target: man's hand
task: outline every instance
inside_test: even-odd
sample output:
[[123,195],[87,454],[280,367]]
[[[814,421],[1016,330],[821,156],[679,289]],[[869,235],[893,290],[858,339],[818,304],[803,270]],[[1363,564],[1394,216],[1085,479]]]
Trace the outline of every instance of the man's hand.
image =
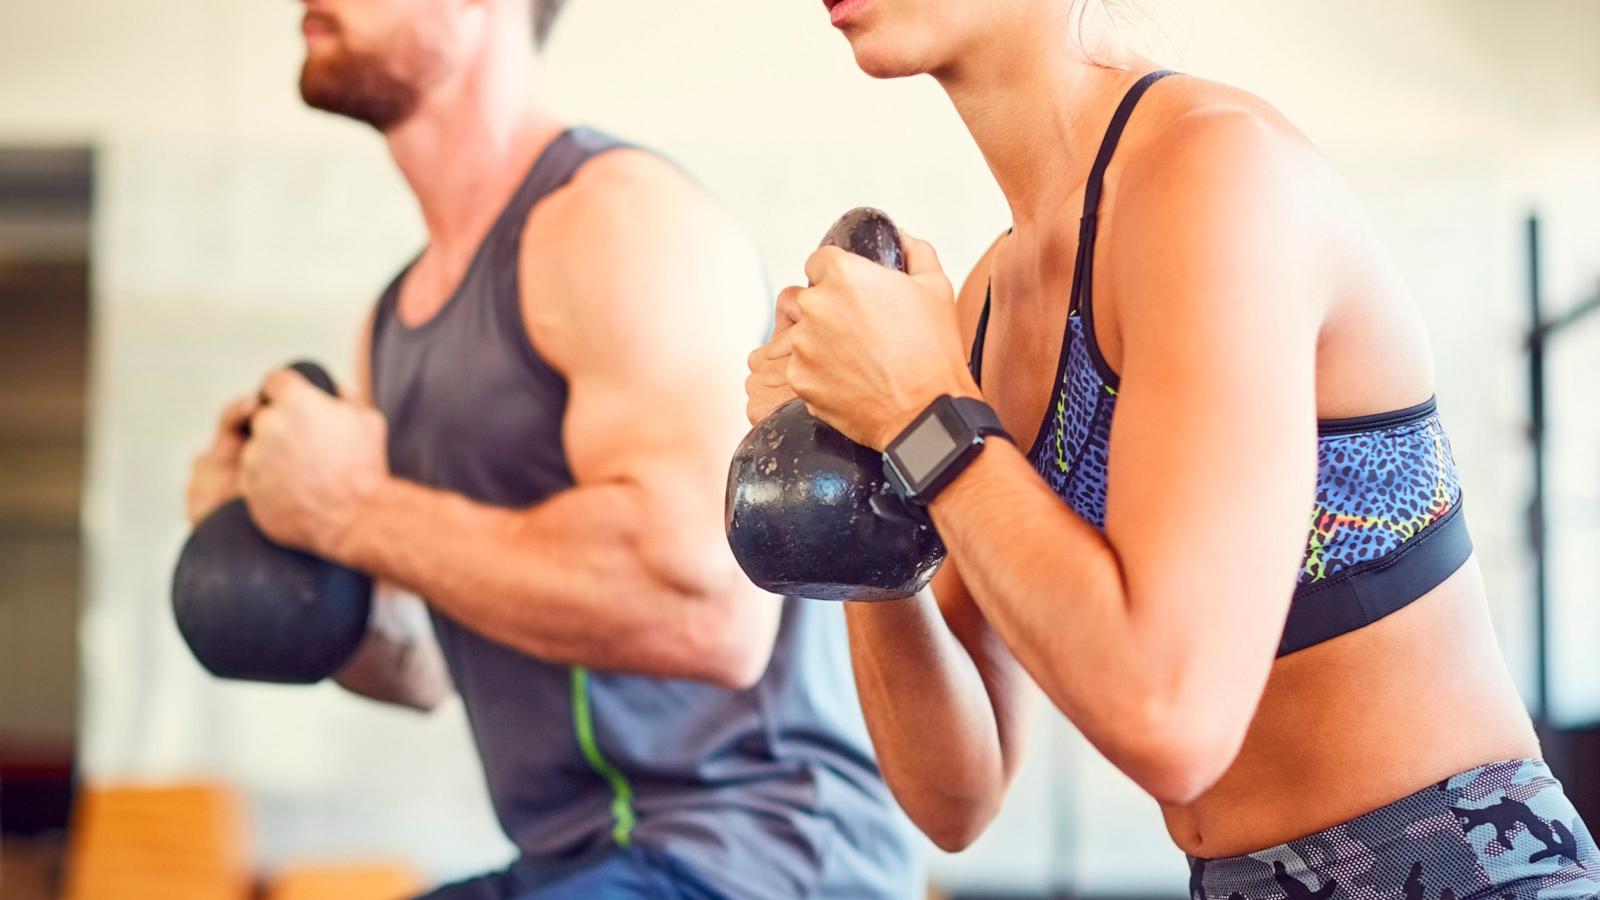
[[327,395],[292,370],[281,370],[268,377],[262,391],[264,403],[251,418],[251,438],[244,447],[239,470],[239,488],[258,527],[272,540],[338,561],[342,539],[363,503],[388,479],[386,421],[377,410]]
[[251,396],[234,400],[223,409],[211,445],[194,459],[186,492],[186,513],[191,525],[197,524],[218,507],[238,495],[240,459],[246,442],[246,425],[259,407],[258,398]]

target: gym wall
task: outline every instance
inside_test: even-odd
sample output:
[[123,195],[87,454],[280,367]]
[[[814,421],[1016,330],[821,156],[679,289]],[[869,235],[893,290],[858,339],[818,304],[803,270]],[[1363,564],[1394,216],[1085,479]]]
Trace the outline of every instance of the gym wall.
[[[166,603],[169,573],[185,531],[180,498],[189,459],[209,433],[215,408],[290,357],[322,358],[348,379],[359,320],[388,277],[421,245],[421,224],[376,135],[301,107],[293,87],[299,59],[296,5],[248,0],[63,0],[0,6],[0,144],[92,144],[98,165],[93,245],[93,352],[86,518],[83,763],[89,778],[225,777],[247,789],[262,856],[380,852],[403,855],[442,877],[485,867],[510,853],[490,819],[459,705],[427,718],[378,708],[326,686],[307,691],[220,684],[204,676],[177,638]],[[1520,218],[1537,205],[1550,235],[1550,296],[1574,296],[1600,266],[1593,223],[1600,215],[1600,8],[1590,0],[1544,0],[1515,7],[1479,0],[1298,4],[1268,0],[1146,0],[1128,24],[1174,67],[1252,88],[1285,110],[1347,174],[1414,289],[1433,333],[1440,387],[1499,632],[1522,685],[1531,679],[1522,443],[1524,288]],[[550,43],[549,79],[572,115],[662,149],[682,162],[747,223],[776,286],[800,279],[800,265],[822,229],[847,207],[873,203],[937,245],[950,272],[963,274],[1009,219],[982,161],[932,82],[888,83],[867,80],[809,1],[726,4],[572,0]],[[1181,893],[1185,869],[1166,841],[1154,807],[1053,718],[1035,748],[1002,820],[969,853],[934,861],[942,884],[985,890],[1036,890],[1050,884],[1090,893]],[[1595,384],[1594,353],[1565,360],[1560,383]]]

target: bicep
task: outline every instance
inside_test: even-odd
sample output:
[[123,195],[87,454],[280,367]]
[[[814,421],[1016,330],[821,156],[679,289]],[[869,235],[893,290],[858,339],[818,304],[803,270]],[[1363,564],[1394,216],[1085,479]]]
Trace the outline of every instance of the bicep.
[[579,315],[585,321],[566,331],[564,352],[569,393],[562,434],[570,465],[578,482],[632,479],[646,471],[670,471],[672,480],[712,489],[712,496],[720,506],[720,488],[734,449],[748,427],[743,415],[743,382],[752,316],[738,314],[737,306],[759,307],[760,293],[748,283],[703,272],[625,279],[632,283],[589,295],[590,309]]
[[660,565],[678,555],[718,571],[737,571],[723,535],[722,501],[730,458],[745,431],[743,383],[749,342],[767,314],[764,282],[751,245],[723,214],[677,176],[621,171],[615,183],[602,180],[580,186],[542,227],[550,245],[529,261],[543,272],[540,296],[523,298],[530,320],[548,327],[529,336],[566,377],[570,393],[563,423],[563,444],[577,485],[608,485],[629,488],[649,520],[642,534]]
[[1226,640],[1231,646],[1275,646],[1289,601],[1311,507],[1315,468],[1315,361],[1322,293],[1308,236],[1315,229],[1292,194],[1291,168],[1269,148],[1247,147],[1246,164],[1187,159],[1193,171],[1169,173],[1190,186],[1184,193],[1156,177],[1153,194],[1132,198],[1121,226],[1125,245],[1141,247],[1139,260],[1114,268],[1123,370],[1111,440],[1106,532],[1121,562],[1132,615],[1179,646]]

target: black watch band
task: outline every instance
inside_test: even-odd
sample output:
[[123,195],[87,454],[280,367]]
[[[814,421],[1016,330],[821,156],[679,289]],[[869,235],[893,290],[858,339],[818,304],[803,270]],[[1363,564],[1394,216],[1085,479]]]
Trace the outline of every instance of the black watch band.
[[1015,444],[1014,438],[1004,429],[992,408],[977,398],[944,396],[936,399],[890,444],[883,454],[885,477],[902,500],[915,507],[925,507],[977,457],[988,437],[997,436]]
[[974,433],[982,437],[997,436],[1015,445],[1015,439],[1003,426],[994,410],[984,401],[970,397],[947,397],[956,412]]

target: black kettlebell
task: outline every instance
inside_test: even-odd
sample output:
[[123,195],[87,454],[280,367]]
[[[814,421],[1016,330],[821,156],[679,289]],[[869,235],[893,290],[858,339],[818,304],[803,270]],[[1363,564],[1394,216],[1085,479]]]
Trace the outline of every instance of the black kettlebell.
[[[352,656],[366,633],[371,604],[372,582],[368,575],[271,542],[254,526],[243,499],[234,499],[217,508],[196,527],[181,552],[173,583],[173,606],[178,628],[197,660],[211,673],[224,678],[292,684],[313,684],[337,672]],[[336,393],[332,378],[316,363],[297,362],[290,367],[330,395]]]
[[[945,557],[945,548],[926,518],[911,514],[884,478],[881,454],[854,442],[808,413],[802,400],[795,399],[778,408],[747,435],[733,457],[725,499],[725,529],[736,560],[754,584],[773,593],[832,600],[877,601],[909,597],[925,587]],[[821,245],[841,247],[886,266],[905,272],[904,254],[898,230],[883,211],[862,207],[847,212],[826,234]]]

